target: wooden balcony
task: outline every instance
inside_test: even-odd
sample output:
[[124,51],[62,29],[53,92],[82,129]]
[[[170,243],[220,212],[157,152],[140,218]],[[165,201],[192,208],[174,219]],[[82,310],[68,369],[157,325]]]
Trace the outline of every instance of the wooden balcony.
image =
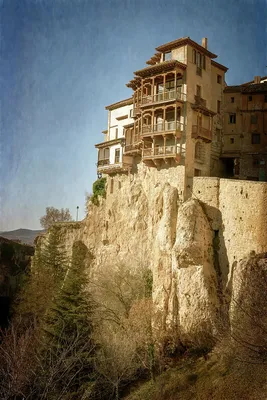
[[201,139],[207,142],[211,142],[212,140],[212,131],[210,130],[197,125],[193,125],[192,128],[192,138],[197,139]]
[[195,95],[195,105],[200,106],[206,107],[206,100],[202,98],[199,96]]
[[106,174],[114,174],[120,172],[128,172],[128,170],[132,168],[133,163],[133,159],[131,156],[125,155],[123,154],[122,158],[122,162],[116,162],[113,164],[111,164],[109,159],[107,159],[99,160],[97,164],[97,173]]
[[136,117],[141,114],[141,110],[139,106],[134,106],[133,111],[133,117]]
[[132,142],[127,142],[127,137],[126,139],[126,143],[124,149],[124,153],[127,154],[132,154],[140,152],[140,150],[141,140],[140,135],[136,135],[132,138]]
[[169,91],[165,91],[154,95],[149,95],[142,98],[142,107],[148,105],[160,103],[165,103],[172,102],[177,100],[178,101],[184,102],[186,99],[186,95],[179,90],[173,90]]
[[184,124],[177,121],[178,122],[172,121],[164,121],[159,123],[152,126],[153,125],[143,125],[142,130],[142,137],[146,137],[159,135],[168,134],[176,134],[177,138],[178,136],[179,138],[184,131]]
[[180,148],[178,145],[165,145],[167,146],[161,145],[163,146],[157,146],[143,149],[142,156],[143,162],[148,165],[153,166],[159,166],[163,163],[171,165],[172,162],[175,162],[175,164],[179,163],[181,160],[181,153],[179,152]]

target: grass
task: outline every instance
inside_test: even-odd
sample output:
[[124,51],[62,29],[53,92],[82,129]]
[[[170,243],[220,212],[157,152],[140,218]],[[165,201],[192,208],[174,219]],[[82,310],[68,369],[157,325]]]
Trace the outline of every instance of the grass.
[[266,390],[266,365],[250,365],[238,362],[234,359],[230,360],[225,360],[217,354],[211,353],[207,360],[203,357],[191,357],[181,358],[174,367],[170,368],[158,376],[155,382],[149,381],[132,390],[132,392],[125,397],[124,400],[262,400],[267,399]]

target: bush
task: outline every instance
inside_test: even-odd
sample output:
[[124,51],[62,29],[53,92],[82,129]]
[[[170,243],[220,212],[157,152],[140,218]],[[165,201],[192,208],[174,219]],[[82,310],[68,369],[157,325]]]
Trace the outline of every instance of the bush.
[[98,196],[104,197],[105,199],[106,195],[106,187],[105,189],[106,183],[106,178],[101,178],[99,179],[93,183],[93,193],[90,199],[93,204],[95,205],[99,205]]

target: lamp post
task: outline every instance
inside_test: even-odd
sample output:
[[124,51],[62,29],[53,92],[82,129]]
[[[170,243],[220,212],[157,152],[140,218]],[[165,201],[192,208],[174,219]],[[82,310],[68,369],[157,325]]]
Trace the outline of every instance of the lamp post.
[[76,217],[76,221],[78,221],[78,219],[79,207],[78,205],[76,209],[77,209]]

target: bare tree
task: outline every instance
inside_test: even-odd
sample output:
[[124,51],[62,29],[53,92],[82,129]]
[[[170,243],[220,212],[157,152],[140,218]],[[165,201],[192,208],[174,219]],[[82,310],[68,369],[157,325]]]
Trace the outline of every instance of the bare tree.
[[59,209],[57,209],[53,207],[46,207],[46,214],[40,218],[40,222],[41,226],[45,229],[47,229],[55,223],[58,222],[67,222],[72,221],[72,218],[70,212],[68,208],[64,209],[63,208]]

